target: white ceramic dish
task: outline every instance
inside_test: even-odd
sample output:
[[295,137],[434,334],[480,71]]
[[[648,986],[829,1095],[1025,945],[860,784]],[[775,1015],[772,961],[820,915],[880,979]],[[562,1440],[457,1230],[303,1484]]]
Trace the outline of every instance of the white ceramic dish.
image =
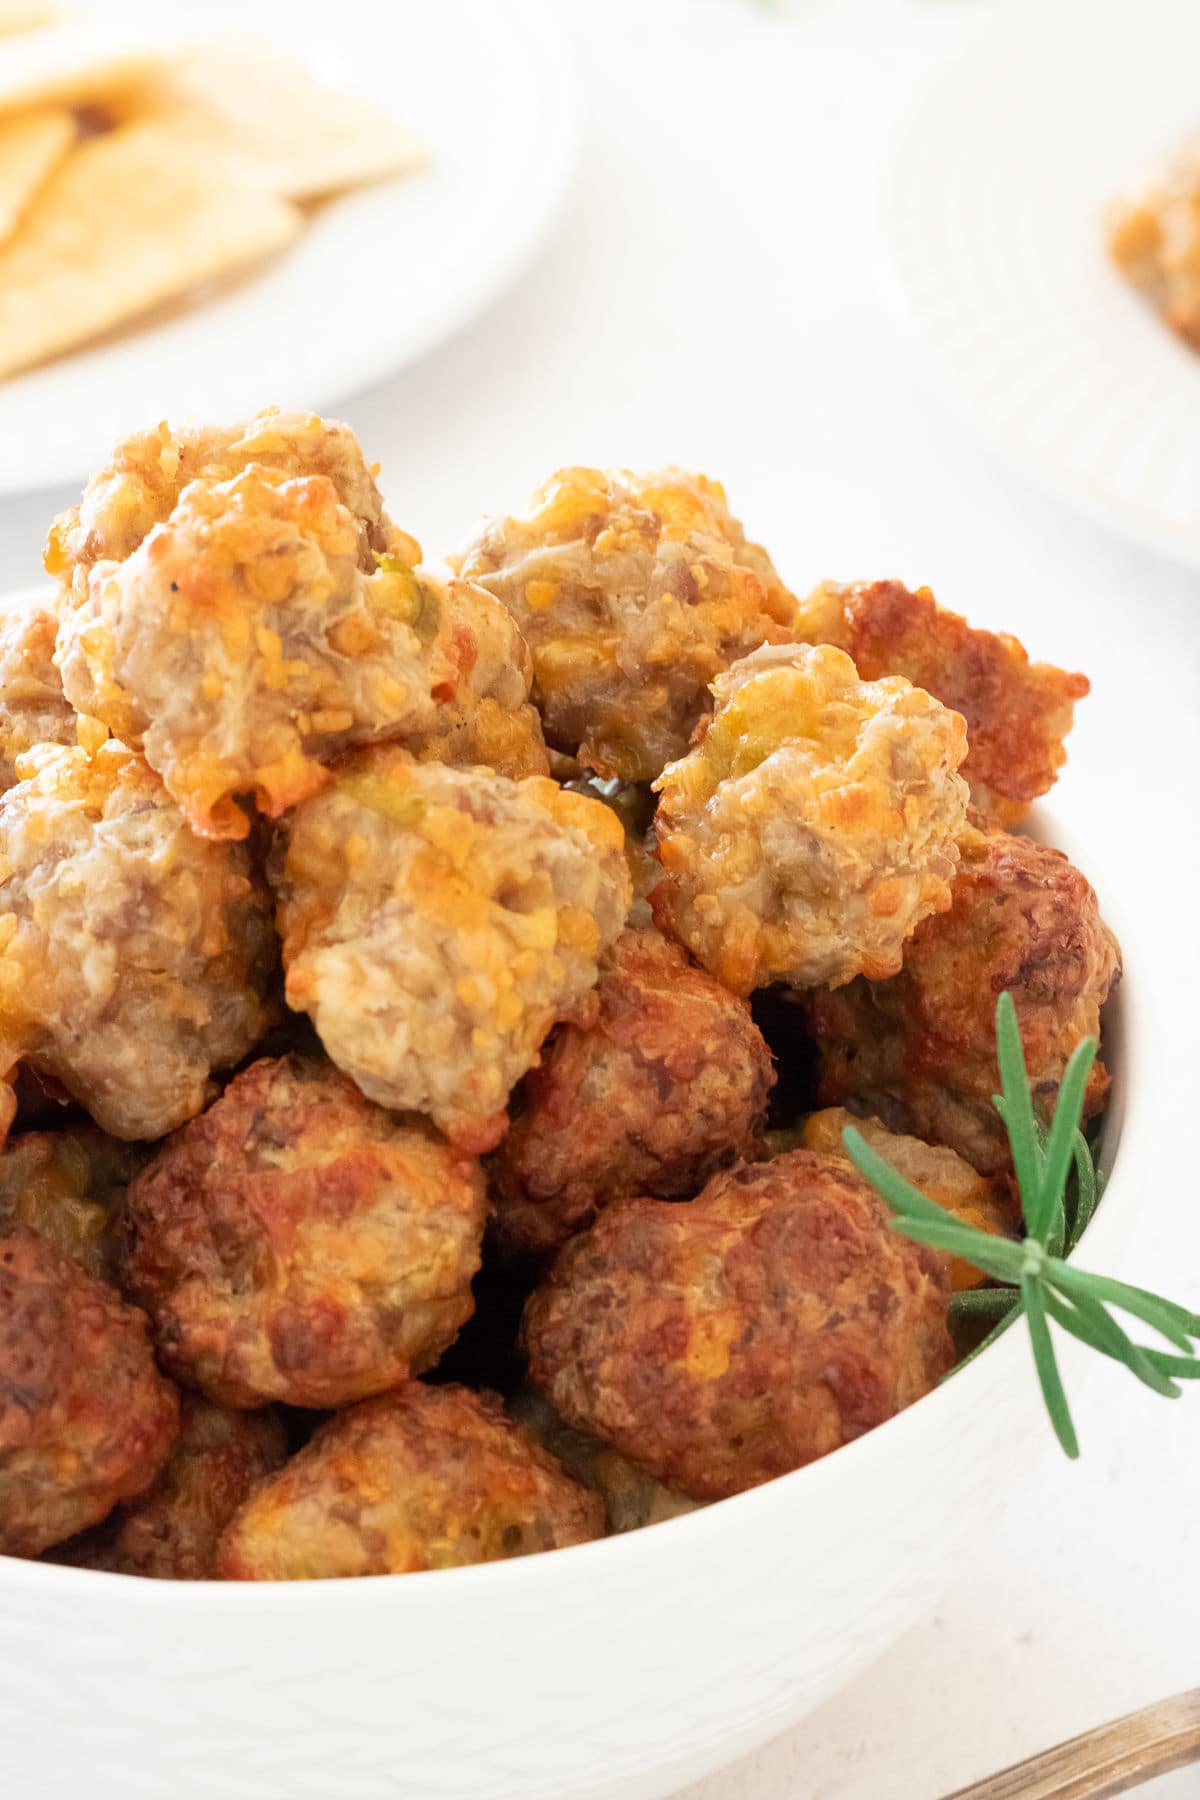
[[[510,1563],[414,1576],[276,1586],[157,1583],[0,1558],[0,1768],[18,1800],[373,1800],[656,1800],[754,1747],[802,1717],[937,1606],[1050,1438],[1023,1331],[1015,1330],[953,1380],[891,1422],[819,1463],[746,1494],[638,1534]],[[1121,893],[1137,896],[1135,872],[1101,900],[1126,949],[1126,979],[1106,1021],[1106,1052],[1118,1075],[1106,1131],[1105,1164],[1121,1151],[1081,1260],[1117,1273],[1144,1194],[1170,1176],[1153,1112],[1163,1050]],[[1088,847],[1042,808],[1037,829],[1088,866]],[[1086,1362],[1068,1342],[1061,1355],[1070,1387]]]
[[116,438],[159,417],[243,417],[255,412],[264,393],[294,392],[298,370],[313,409],[323,410],[428,352],[492,303],[535,253],[562,200],[573,157],[575,98],[571,67],[550,0],[341,0],[335,8],[308,0],[209,0],[201,20],[186,9],[165,13],[157,0],[92,0],[90,11],[146,23],[157,38],[165,20],[187,33],[212,35],[231,30],[267,35],[308,62],[321,78],[393,111],[431,147],[429,167],[413,175],[353,192],[322,207],[291,251],[228,291],[171,319],[0,383],[0,494],[75,483],[103,462]]
[[1200,63],[1200,8],[1188,0],[1014,0],[991,10],[966,53],[919,98],[888,170],[884,227],[896,282],[943,391],[995,444],[1046,487],[1136,540],[1200,565],[1200,356],[1172,337],[1146,302],[1130,290],[1106,258],[1103,236],[1103,208],[1200,126],[1195,70]]

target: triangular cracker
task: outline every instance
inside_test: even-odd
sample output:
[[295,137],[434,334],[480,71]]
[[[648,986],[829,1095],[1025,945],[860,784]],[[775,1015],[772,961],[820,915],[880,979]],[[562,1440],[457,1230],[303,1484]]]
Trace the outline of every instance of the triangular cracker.
[[320,85],[303,66],[264,46],[248,43],[214,45],[191,53],[170,69],[163,80],[132,91],[119,106],[118,117],[130,122],[154,119],[199,146],[238,156],[247,177],[289,199],[313,198],[418,167],[427,159],[424,148],[412,132],[385,112],[349,94]]
[[66,109],[44,108],[9,116],[0,115],[0,244],[12,234],[26,208],[56,166],[66,154],[76,135],[74,118]]
[[159,126],[126,128],[82,143],[51,178],[9,243],[0,248],[0,376],[7,375],[118,326],[170,298],[285,247],[301,230],[302,216],[287,203],[259,189],[241,186],[221,162],[179,142]]
[[144,33],[98,24],[57,24],[0,38],[0,112],[45,104],[88,105],[105,103],[161,67],[165,56],[161,46],[147,45]]

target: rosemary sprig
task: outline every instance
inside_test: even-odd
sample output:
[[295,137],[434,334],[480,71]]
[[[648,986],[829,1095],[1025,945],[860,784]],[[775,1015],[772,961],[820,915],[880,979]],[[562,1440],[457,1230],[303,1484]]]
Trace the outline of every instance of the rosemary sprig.
[[[1055,1433],[1068,1457],[1078,1457],[1078,1443],[1056,1357],[1051,1324],[1120,1364],[1156,1393],[1177,1398],[1180,1379],[1200,1379],[1200,1316],[1158,1295],[1085,1270],[1068,1260],[1090,1221],[1099,1197],[1099,1181],[1081,1125],[1087,1079],[1098,1048],[1092,1037],[1077,1045],[1064,1072],[1053,1117],[1047,1127],[1035,1113],[1013,1000],[1003,992],[996,1007],[997,1056],[1002,1092],[993,1099],[1008,1134],[1026,1231],[1023,1242],[1007,1241],[966,1224],[916,1190],[850,1127],[842,1135],[847,1154],[895,1214],[890,1227],[918,1242],[953,1253],[984,1272],[995,1284],[955,1295],[950,1306],[960,1320],[992,1325],[986,1337],[956,1368],[961,1369],[1024,1313],[1029,1330],[1036,1372]],[[1109,1309],[1120,1311],[1151,1327],[1173,1350],[1135,1343]]]

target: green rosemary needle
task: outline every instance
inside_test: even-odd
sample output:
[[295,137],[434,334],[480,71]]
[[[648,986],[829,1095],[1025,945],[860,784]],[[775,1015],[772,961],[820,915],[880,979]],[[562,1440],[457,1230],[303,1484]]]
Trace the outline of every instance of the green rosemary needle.
[[[993,1098],[1008,1135],[1027,1236],[1018,1242],[997,1237],[961,1221],[913,1187],[851,1127],[842,1134],[846,1153],[894,1213],[891,1229],[970,1262],[997,1284],[954,1295],[950,1308],[958,1319],[992,1326],[984,1340],[956,1368],[961,1369],[1023,1314],[1028,1325],[1035,1368],[1050,1419],[1063,1450],[1073,1459],[1080,1451],[1055,1352],[1051,1324],[1125,1367],[1149,1388],[1167,1397],[1178,1397],[1180,1379],[1200,1379],[1200,1315],[1143,1289],[1087,1271],[1068,1260],[1094,1213],[1101,1187],[1081,1125],[1087,1080],[1098,1046],[1091,1037],[1077,1045],[1064,1071],[1052,1120],[1047,1127],[1035,1113],[1013,1000],[1007,992],[1000,995],[996,1010],[997,1057],[1002,1092]],[[1109,1309],[1115,1309],[1151,1327],[1173,1350],[1135,1343]]]

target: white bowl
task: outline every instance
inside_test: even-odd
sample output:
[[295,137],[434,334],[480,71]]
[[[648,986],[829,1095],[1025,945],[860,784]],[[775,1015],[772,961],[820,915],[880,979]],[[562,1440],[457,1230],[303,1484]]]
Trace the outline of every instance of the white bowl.
[[[1051,1439],[1023,1331],[1015,1328],[966,1370],[900,1416],[816,1464],[707,1509],[624,1537],[507,1563],[400,1577],[274,1585],[170,1584],[0,1558],[0,1770],[17,1800],[320,1800],[657,1800],[783,1731],[859,1672],[912,1625],[929,1615]],[[1120,1158],[1085,1243],[1085,1263],[1116,1274],[1152,1171],[1156,1040],[1129,956],[1125,983],[1106,1023],[1106,1053],[1119,1072],[1103,1150],[1107,1165],[1120,1135]],[[1088,862],[1087,851],[1044,814],[1038,830]],[[1061,1353],[1069,1389],[1079,1381],[1081,1357]]]

